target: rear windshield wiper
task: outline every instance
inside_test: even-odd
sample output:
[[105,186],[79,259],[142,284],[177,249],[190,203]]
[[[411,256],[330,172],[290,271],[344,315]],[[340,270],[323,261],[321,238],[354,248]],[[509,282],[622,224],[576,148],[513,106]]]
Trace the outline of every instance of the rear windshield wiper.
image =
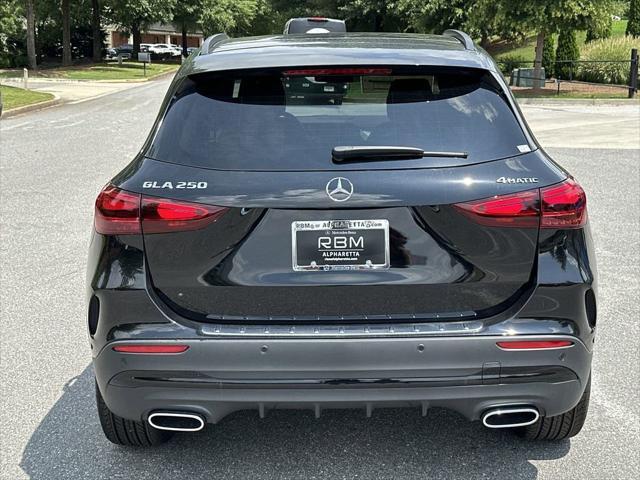
[[332,162],[339,163],[369,161],[400,160],[420,159],[426,157],[466,158],[468,157],[468,152],[440,151],[426,151],[420,148],[399,146],[337,146],[332,149]]

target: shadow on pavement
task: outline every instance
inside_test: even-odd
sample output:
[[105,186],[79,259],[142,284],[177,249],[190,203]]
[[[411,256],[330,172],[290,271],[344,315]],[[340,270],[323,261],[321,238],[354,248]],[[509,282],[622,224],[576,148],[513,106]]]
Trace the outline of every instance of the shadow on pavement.
[[42,421],[30,439],[22,455],[21,468],[34,480],[123,478],[128,479],[223,478],[227,479],[290,478],[421,478],[464,479],[485,478],[534,479],[538,470],[529,460],[550,460],[566,456],[570,447],[569,441],[554,443],[533,443],[524,441],[507,432],[487,430],[477,422],[471,423],[454,413],[433,408],[424,419],[417,409],[395,409],[375,410],[371,419],[365,419],[364,411],[350,410],[325,411],[319,420],[315,420],[311,411],[272,411],[261,421],[256,412],[238,412],[198,433],[177,435],[170,443],[154,449],[130,449],[112,445],[103,437],[95,410],[92,367],[88,366],[81,375],[68,383],[62,396]]

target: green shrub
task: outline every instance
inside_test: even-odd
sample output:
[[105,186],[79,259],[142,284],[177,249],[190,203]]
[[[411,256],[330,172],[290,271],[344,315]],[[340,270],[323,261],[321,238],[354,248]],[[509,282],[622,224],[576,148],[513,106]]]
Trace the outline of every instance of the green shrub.
[[501,71],[507,76],[511,74],[514,69],[518,68],[522,68],[526,67],[531,66],[531,62],[527,60],[524,56],[520,55],[506,55],[499,58],[497,62]]
[[598,40],[586,45],[582,51],[582,60],[600,61],[605,60],[611,61],[615,60],[620,61],[615,63],[581,63],[578,72],[578,77],[580,80],[598,83],[625,84],[629,84],[629,77],[630,67],[629,62],[631,49],[636,48],[640,50],[640,38],[627,37],[621,37]]
[[574,31],[565,29],[560,32],[558,39],[558,43],[556,51],[556,65],[554,71],[557,77],[563,79],[570,79],[576,75],[577,64],[570,62],[574,62],[580,59],[580,54],[577,43],[576,36]]
[[626,34],[635,37],[640,37],[640,0],[631,0],[629,7],[629,14],[627,27]]
[[542,66],[545,70],[545,74],[547,78],[551,78],[554,74],[555,60],[555,37],[553,33],[549,33],[545,35],[543,48],[542,59]]
[[612,20],[610,16],[609,16],[600,23],[592,26],[587,30],[586,35],[586,43],[589,43],[595,40],[609,38],[612,34]]

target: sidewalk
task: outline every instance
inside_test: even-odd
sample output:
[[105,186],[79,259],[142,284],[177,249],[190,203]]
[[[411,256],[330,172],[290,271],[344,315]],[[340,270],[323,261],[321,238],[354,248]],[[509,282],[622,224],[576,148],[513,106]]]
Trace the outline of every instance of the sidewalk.
[[[28,83],[28,89],[31,90],[52,93],[59,99],[61,103],[77,103],[102,96],[143,85],[148,85],[148,82],[95,82],[57,79],[53,80],[39,78],[35,79],[30,79]],[[4,79],[0,79],[1,84],[23,88],[23,84],[22,79],[17,79],[8,78]]]

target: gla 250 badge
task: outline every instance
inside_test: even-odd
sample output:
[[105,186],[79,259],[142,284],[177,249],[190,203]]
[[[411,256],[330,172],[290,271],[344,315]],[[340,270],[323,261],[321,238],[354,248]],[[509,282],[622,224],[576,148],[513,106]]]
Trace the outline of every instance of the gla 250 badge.
[[144,181],[142,187],[142,188],[147,189],[206,189],[208,184],[203,181],[181,181],[177,182],[165,181],[166,182],[158,181]]

